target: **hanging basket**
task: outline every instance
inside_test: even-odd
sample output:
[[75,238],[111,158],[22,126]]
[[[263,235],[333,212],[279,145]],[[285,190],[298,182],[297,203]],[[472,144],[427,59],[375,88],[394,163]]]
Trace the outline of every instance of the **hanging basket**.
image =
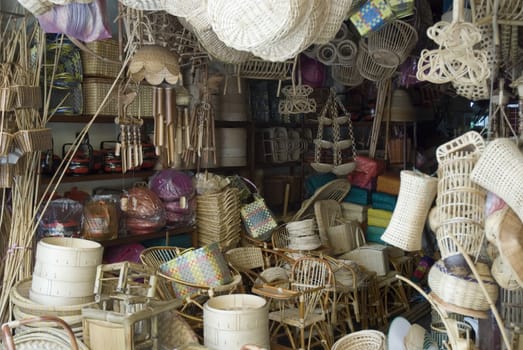
[[396,67],[385,67],[377,63],[369,52],[367,45],[364,41],[366,39],[361,39],[359,43],[358,54],[356,61],[357,68],[362,76],[367,79],[375,82],[383,80],[392,77],[392,76],[396,70]]
[[415,28],[406,22],[399,20],[395,20],[388,23],[378,31],[372,32],[368,35],[368,50],[375,62],[382,66],[390,68],[395,68],[404,62],[416,44],[418,36]]
[[22,130],[17,131],[14,135],[15,143],[22,151],[26,153],[40,151],[46,151],[53,148],[52,139],[52,133],[50,128],[44,128],[40,129],[36,129]]
[[361,85],[364,81],[364,77],[360,73],[356,66],[356,65],[351,66],[341,65],[333,65],[331,69],[332,78],[337,82],[341,84],[346,86],[353,87]]

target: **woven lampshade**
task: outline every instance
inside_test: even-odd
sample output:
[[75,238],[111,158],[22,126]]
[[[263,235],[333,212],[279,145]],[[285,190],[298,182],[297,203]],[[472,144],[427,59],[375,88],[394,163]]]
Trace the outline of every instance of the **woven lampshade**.
[[177,54],[168,50],[167,48],[155,45],[147,45],[138,49],[131,60],[128,71],[131,79],[138,82],[144,80],[145,80],[152,85],[158,85],[165,81],[171,84],[175,84],[179,81],[180,69]]

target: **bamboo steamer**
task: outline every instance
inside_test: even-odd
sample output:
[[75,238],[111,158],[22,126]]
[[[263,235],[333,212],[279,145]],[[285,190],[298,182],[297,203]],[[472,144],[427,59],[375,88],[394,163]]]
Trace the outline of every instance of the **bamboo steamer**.
[[63,237],[46,237],[38,242],[35,260],[35,266],[29,294],[29,298],[34,301],[46,305],[73,305],[86,303],[94,300],[94,287],[97,267],[102,261],[103,248],[99,243],[83,239]]

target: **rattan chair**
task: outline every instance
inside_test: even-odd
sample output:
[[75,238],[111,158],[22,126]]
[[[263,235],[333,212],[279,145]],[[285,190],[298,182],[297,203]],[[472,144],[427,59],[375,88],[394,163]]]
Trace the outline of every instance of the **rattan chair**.
[[270,331],[272,340],[276,342],[282,335],[287,337],[293,349],[309,349],[319,344],[325,349],[329,350],[332,343],[332,337],[327,315],[328,299],[328,291],[334,283],[333,273],[329,264],[326,260],[314,257],[301,257],[292,265],[289,289],[277,288],[269,286],[254,288],[253,292],[272,299],[278,303],[278,309],[269,313],[269,319],[271,323]]

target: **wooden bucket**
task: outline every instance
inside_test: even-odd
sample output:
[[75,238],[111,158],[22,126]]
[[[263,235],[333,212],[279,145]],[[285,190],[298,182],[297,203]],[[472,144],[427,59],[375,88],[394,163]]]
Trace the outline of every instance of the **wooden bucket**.
[[94,287],[97,267],[102,261],[103,248],[99,243],[83,239],[63,237],[46,237],[38,242],[37,247],[33,277],[29,296],[31,300],[46,305],[74,305],[88,302],[94,298]]
[[216,350],[240,350],[244,344],[254,344],[266,349],[270,348],[268,321],[268,304],[264,298],[258,296],[245,294],[232,294],[219,296],[211,299],[204,305],[204,345]]

